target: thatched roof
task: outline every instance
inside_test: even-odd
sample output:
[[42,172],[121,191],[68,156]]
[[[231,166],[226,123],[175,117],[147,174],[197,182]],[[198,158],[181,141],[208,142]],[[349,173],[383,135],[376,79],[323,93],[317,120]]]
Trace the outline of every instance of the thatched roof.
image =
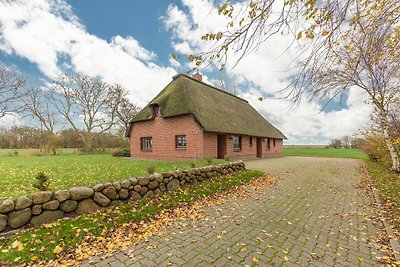
[[[151,120],[151,105],[159,105],[161,117],[169,117],[187,114],[192,114],[197,122],[203,127],[204,131],[248,135],[253,136],[286,139],[286,137],[255,110],[246,100],[199,81],[186,75],[180,74],[173,77],[172,81],[144,108],[135,116],[131,123],[142,121]],[[130,131],[127,132],[129,137]]]

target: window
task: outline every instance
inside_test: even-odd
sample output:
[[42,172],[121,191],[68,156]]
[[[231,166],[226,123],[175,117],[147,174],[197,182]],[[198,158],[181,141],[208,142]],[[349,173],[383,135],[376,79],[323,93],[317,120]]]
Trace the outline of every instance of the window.
[[240,150],[241,148],[241,136],[239,136],[235,135],[234,137],[233,135],[233,149],[236,150]]
[[141,150],[144,151],[152,151],[152,137],[141,137]]
[[186,149],[186,135],[177,135],[175,136],[175,140],[176,148],[179,149]]
[[269,138],[265,138],[264,141],[265,150],[270,150],[270,139]]
[[251,135],[249,138],[249,144],[250,148],[252,145],[252,141],[253,139]]
[[275,148],[276,144],[276,139],[273,139],[273,145]]
[[153,118],[157,116],[160,116],[161,115],[160,110],[160,109],[159,105],[155,104],[154,104],[150,106],[151,110],[151,117]]

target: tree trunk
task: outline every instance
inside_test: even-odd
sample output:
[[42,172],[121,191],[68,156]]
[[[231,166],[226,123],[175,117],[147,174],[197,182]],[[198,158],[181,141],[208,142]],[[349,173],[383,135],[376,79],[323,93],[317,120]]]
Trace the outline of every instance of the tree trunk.
[[392,165],[391,170],[393,171],[400,172],[399,156],[392,142],[392,139],[389,133],[389,127],[387,119],[387,116],[386,116],[382,114],[381,117],[381,121],[383,133],[388,150],[392,161]]

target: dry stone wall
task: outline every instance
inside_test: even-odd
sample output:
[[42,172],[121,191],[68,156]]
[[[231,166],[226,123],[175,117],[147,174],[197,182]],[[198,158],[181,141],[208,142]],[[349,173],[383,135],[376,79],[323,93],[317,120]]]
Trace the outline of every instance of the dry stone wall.
[[67,216],[92,212],[109,206],[118,205],[125,202],[130,199],[137,201],[145,197],[150,197],[168,191],[172,191],[187,183],[200,182],[207,179],[240,171],[246,169],[244,163],[240,161],[220,165],[159,173],[155,173],[148,176],[131,178],[111,183],[98,184],[90,187],[84,186],[79,186],[56,191],[38,191],[29,196],[22,196],[15,199],[6,199],[0,202],[0,232],[8,231],[26,226],[35,226],[50,222]]

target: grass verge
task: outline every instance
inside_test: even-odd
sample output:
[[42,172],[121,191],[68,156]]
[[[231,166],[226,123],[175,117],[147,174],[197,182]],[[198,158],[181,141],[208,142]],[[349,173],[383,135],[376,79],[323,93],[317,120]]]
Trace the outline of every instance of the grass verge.
[[375,187],[379,190],[381,197],[384,202],[385,209],[389,218],[393,218],[391,220],[392,225],[398,230],[400,230],[400,177],[398,174],[391,172],[381,164],[370,159],[366,159],[365,162],[369,174],[374,183]]
[[213,195],[249,182],[256,177],[260,177],[261,173],[257,171],[247,171],[224,177],[218,177],[199,183],[188,185],[174,192],[162,195],[154,200],[144,199],[134,205],[128,203],[121,206],[108,209],[91,214],[81,216],[68,220],[62,220],[36,228],[29,229],[8,238],[0,238],[0,265],[33,264],[43,265],[47,261],[51,260],[63,254],[67,254],[74,250],[82,244],[92,244],[97,241],[105,240],[109,237],[117,241],[116,229],[121,228],[140,221],[143,225],[143,220],[149,219],[154,217],[161,212],[168,210],[203,199]]
[[309,148],[305,147],[295,148],[291,147],[287,148],[285,146],[284,151],[284,155],[287,156],[294,156],[317,157],[326,157],[345,158],[364,159],[364,160],[368,158],[368,157],[362,150],[356,149],[349,149],[343,148],[339,149],[331,148]]

